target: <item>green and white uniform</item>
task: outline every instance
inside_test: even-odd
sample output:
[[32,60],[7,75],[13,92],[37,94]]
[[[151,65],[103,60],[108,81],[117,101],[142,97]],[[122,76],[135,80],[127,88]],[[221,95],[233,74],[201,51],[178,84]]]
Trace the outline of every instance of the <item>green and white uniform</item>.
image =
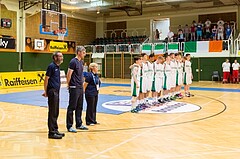
[[184,64],[184,79],[183,83],[186,85],[188,85],[192,83],[192,73],[191,62],[187,60],[186,60]]
[[177,62],[177,78],[176,85],[180,85],[179,86],[183,85],[183,63],[181,62]]
[[163,65],[164,65],[164,74],[163,85],[163,89],[166,90],[170,90],[171,88],[171,77],[172,79],[171,70],[172,72],[170,64],[167,64],[165,61]]
[[[134,64],[131,69],[131,95],[135,97],[138,97],[139,95],[140,90],[139,89],[141,88],[137,88],[137,85],[140,86],[140,75],[141,67],[139,65],[135,64]],[[134,77],[137,79],[137,83],[134,81]]]
[[140,93],[147,93],[148,85],[148,62],[144,63],[142,63],[142,75],[141,90],[142,92]]
[[154,83],[154,63],[152,63],[148,61],[148,79],[147,83],[148,81],[147,87],[147,91],[151,91],[153,87]]
[[160,63],[158,65],[157,62],[154,62],[154,70],[155,74],[154,79],[154,84],[155,92],[159,93],[163,88],[163,84],[164,72],[164,65]]
[[171,88],[176,87],[176,83],[177,73],[177,62],[174,60],[173,59],[170,63],[171,69]]

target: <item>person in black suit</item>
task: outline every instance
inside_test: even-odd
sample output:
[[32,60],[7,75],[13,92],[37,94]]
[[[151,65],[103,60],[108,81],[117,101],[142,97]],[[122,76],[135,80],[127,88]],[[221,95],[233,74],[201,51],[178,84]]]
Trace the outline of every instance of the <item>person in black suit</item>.
[[92,126],[96,124],[99,124],[96,119],[96,111],[98,100],[99,89],[101,82],[97,73],[98,71],[98,64],[94,63],[91,63],[89,66],[90,72],[87,72],[85,79],[84,85],[85,97],[87,103],[86,118],[86,124]]

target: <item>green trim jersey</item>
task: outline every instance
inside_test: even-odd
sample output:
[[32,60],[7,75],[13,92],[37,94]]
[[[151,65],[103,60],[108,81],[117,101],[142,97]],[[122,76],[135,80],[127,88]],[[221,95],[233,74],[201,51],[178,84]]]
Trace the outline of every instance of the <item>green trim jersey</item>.
[[[132,68],[131,69],[131,95],[135,97],[138,97],[139,95],[139,88],[136,87],[139,86],[140,86],[140,81],[141,71],[141,67],[137,64],[133,64]],[[134,79],[135,76],[136,82]]]

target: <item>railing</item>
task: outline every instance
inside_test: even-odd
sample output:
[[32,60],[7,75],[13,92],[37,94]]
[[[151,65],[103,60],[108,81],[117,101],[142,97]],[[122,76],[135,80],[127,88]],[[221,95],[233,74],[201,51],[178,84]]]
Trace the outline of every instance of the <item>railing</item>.
[[[127,53],[134,54],[147,53],[148,55],[152,53],[157,54],[163,54],[167,52],[169,53],[186,52],[186,44],[188,44],[188,47],[190,42],[181,42],[183,43],[175,42],[171,42],[167,43],[161,42],[163,43],[152,43],[132,44],[118,44],[98,45],[85,45],[87,53],[105,53],[109,54],[120,53]],[[209,45],[215,42],[219,45],[219,41],[197,41],[191,43],[196,43],[195,45],[203,46],[207,47],[205,49],[201,49],[194,52],[189,52],[188,50],[188,53],[192,53],[195,57],[226,57],[232,55],[237,55],[240,50],[239,46],[240,42],[240,34],[237,39],[233,42],[232,37],[232,36],[227,40],[223,40],[222,43],[222,50],[215,51],[211,52],[210,49],[208,52],[208,45]],[[234,51],[234,46],[236,46],[235,49],[238,48],[238,49]],[[235,45],[232,44],[234,43]]]
[[238,36],[234,41],[234,54],[235,58],[236,56],[240,56],[240,46],[239,48],[240,44],[240,32]]
[[132,36],[138,36],[145,35],[149,36],[149,31],[145,28],[132,28],[128,29],[122,29],[106,30],[104,32],[104,38],[110,37],[109,36],[113,38],[119,36],[123,37]]

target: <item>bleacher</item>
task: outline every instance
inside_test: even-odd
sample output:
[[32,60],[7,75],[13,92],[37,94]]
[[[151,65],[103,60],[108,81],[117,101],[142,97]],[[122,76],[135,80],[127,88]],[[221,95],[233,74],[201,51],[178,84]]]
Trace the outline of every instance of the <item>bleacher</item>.
[[107,38],[97,38],[89,45],[101,45],[116,44],[136,44],[136,43],[140,44],[144,42],[147,38],[147,36],[146,35],[142,35],[140,36],[135,36],[123,37]]

